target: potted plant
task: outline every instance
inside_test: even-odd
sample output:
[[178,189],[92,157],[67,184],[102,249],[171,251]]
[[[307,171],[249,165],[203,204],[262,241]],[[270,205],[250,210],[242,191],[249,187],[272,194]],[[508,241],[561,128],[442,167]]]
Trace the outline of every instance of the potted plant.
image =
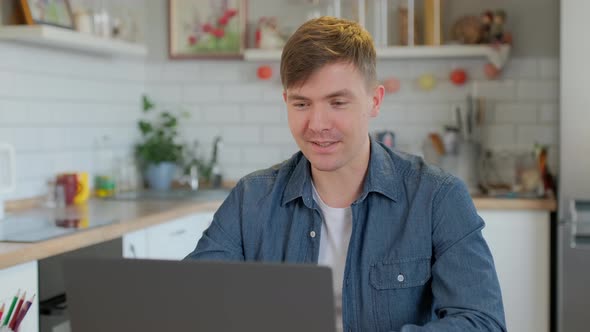
[[153,114],[155,106],[149,98],[144,95],[142,99],[144,118],[138,121],[138,125],[141,135],[141,141],[135,147],[135,154],[142,169],[146,180],[150,188],[157,190],[167,190],[171,187],[172,181],[177,171],[177,167],[182,163],[184,145],[178,142],[178,117],[170,112],[164,110],[158,114]]

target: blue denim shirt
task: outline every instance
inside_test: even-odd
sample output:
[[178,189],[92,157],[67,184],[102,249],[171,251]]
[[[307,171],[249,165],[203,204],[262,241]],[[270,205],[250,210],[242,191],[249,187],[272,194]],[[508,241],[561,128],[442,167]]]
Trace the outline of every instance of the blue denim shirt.
[[[372,139],[369,165],[361,195],[352,205],[353,228],[347,255],[343,286],[343,325],[345,331],[400,331],[407,332],[430,331],[506,331],[500,287],[491,254],[481,232],[485,222],[477,215],[471,198],[462,182],[456,178],[424,163],[420,158],[392,151]],[[266,170],[259,171],[242,178],[216,213],[212,223],[187,259],[256,261],[300,263],[317,263],[321,235],[322,215],[312,196],[310,162],[299,152],[283,163]]]

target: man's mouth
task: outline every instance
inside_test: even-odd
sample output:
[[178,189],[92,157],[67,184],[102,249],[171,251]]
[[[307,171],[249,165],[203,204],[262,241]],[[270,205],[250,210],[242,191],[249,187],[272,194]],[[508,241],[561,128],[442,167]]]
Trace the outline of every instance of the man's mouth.
[[328,147],[338,142],[319,142],[313,141],[312,143],[318,146],[323,147]]

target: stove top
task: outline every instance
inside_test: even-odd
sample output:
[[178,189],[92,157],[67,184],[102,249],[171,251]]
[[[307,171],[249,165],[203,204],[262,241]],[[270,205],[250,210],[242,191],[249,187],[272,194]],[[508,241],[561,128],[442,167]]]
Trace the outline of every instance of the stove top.
[[7,214],[3,220],[0,220],[0,241],[9,242],[37,242],[77,232],[118,222],[118,220],[104,216],[102,217],[90,214],[87,207],[81,207],[77,206],[64,209],[44,209],[40,211],[13,215]]

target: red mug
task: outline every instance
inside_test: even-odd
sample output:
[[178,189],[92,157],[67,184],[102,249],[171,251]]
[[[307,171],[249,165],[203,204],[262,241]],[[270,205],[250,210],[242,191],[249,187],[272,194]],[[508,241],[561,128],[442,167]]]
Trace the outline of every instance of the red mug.
[[77,176],[75,173],[69,173],[67,174],[62,174],[58,175],[56,183],[57,186],[61,186],[63,189],[63,194],[66,205],[72,205],[74,202],[74,198],[77,194],[79,190],[79,186]]

